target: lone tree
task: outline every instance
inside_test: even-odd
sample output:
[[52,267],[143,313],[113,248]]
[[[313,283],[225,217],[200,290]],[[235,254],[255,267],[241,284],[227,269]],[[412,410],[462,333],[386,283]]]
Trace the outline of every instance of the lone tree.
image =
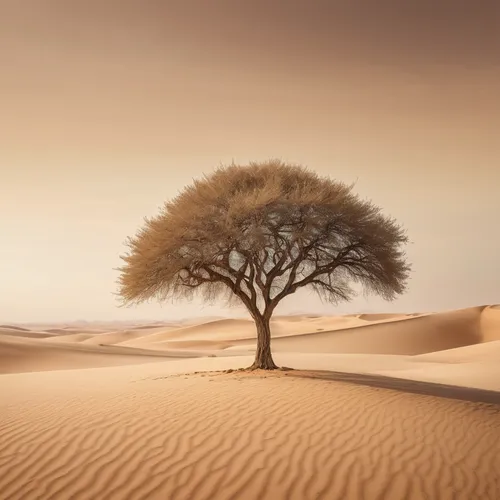
[[351,285],[356,283],[390,301],[404,292],[410,269],[402,247],[408,241],[405,232],[393,219],[383,215],[380,208],[352,193],[352,186],[319,176],[306,168],[273,160],[244,166],[231,165],[218,170],[187,187],[175,198],[166,204],[158,216],[145,220],[145,225],[134,237],[127,240],[128,252],[122,258],[125,263],[119,270],[119,292],[124,304],[140,303],[153,298],[160,300],[176,297],[190,298],[198,292],[208,301],[220,298],[243,303],[255,322],[257,331],[257,349],[252,369],[277,369],[271,354],[270,319],[278,304],[286,297],[307,286],[313,289],[324,299],[332,303],[350,299],[354,293]]

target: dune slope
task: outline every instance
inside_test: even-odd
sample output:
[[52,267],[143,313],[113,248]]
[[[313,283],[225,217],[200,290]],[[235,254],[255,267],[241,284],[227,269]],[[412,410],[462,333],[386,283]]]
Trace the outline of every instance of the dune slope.
[[[461,310],[427,315],[411,316],[385,321],[360,325],[339,330],[317,332],[306,334],[284,336],[272,339],[272,347],[277,352],[363,353],[384,354],[416,355],[479,343],[483,341],[483,334],[480,323],[483,307],[477,307]],[[246,348],[253,347],[246,340],[236,341],[232,345]],[[489,332],[490,341],[494,338],[496,334]],[[500,340],[500,331],[497,336]]]
[[[87,368],[103,366],[111,366],[163,361],[169,358],[176,359],[184,354],[179,352],[175,353],[147,351],[139,349],[134,349],[93,346],[88,347],[73,343],[65,343],[47,342],[48,339],[17,338],[9,335],[0,336],[0,374],[26,372],[36,372],[50,370],[65,370],[77,368]],[[194,357],[195,353],[187,355]]]

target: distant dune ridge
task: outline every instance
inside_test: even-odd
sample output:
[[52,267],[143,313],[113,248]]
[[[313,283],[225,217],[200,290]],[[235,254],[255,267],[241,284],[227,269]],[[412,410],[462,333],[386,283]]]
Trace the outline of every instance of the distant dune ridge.
[[27,328],[11,325],[0,325],[0,330],[13,330],[21,332],[28,332],[31,331]]
[[[213,318],[179,323],[123,324],[45,325],[0,326],[0,499],[56,498],[251,499],[414,499],[433,498],[499,500],[500,488],[500,306],[484,306],[432,314],[362,314],[333,317],[309,315],[277,316],[272,323],[272,347],[278,364],[295,368],[294,372],[253,373],[220,371],[250,366],[255,346],[255,326],[250,320]],[[443,398],[447,391],[434,384],[471,388],[457,399]],[[413,394],[414,381],[422,381],[428,390]],[[337,378],[334,371],[353,375]]]
[[[86,325],[79,330],[75,327],[53,328],[37,331],[5,325],[0,328],[0,372],[55,370],[60,368],[67,369],[72,366],[67,357],[80,358],[74,367],[88,367],[119,364],[123,362],[140,363],[158,360],[159,355],[178,357],[184,351],[196,352],[197,356],[215,355],[220,356],[247,354],[255,350],[255,327],[253,321],[244,319],[212,319],[188,323],[165,323],[131,326],[110,325],[110,330],[104,331],[99,324],[93,329]],[[416,356],[500,340],[500,309],[496,306],[483,306],[441,313],[412,315],[394,314],[364,314],[333,317],[321,316],[278,316],[272,322],[272,348],[275,353],[370,354]],[[117,348],[127,348],[126,358],[117,363],[115,357],[124,353]]]

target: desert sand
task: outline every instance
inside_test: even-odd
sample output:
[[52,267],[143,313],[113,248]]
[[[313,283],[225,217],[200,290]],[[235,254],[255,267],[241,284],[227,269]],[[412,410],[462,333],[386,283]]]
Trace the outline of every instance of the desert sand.
[[96,499],[240,499],[449,499],[500,499],[500,306],[483,306],[448,312],[417,314],[365,314],[336,317],[316,316],[283,316],[274,318],[272,347],[277,363],[295,370],[267,373],[238,371],[252,362],[256,331],[250,320],[214,318],[179,323],[52,325],[0,325],[0,499],[67,498]]

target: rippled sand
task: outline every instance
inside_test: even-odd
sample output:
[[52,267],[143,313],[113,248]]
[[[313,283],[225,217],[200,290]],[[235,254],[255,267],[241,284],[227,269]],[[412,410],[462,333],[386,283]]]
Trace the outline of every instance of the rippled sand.
[[[71,499],[365,499],[482,499],[500,499],[500,308],[484,307],[431,315],[276,318],[274,346],[278,363],[298,370],[268,373],[232,371],[250,364],[252,357],[251,323],[241,320],[217,320],[188,325],[145,325],[118,329],[90,328],[80,333],[69,328],[25,330],[7,325],[0,327],[0,358],[4,374],[0,375],[0,500]],[[192,351],[174,345],[175,341],[191,345]],[[398,351],[380,354],[383,345]]]
[[184,499],[235,499],[239,498],[342,499],[500,499],[500,406],[449,399],[357,385],[280,374],[238,373],[179,375],[141,379],[139,367],[129,367],[136,372],[136,379],[97,384],[95,372],[74,391],[69,385],[50,386],[38,393],[25,378],[22,391],[2,403],[0,467],[0,497],[7,499],[49,498]]

